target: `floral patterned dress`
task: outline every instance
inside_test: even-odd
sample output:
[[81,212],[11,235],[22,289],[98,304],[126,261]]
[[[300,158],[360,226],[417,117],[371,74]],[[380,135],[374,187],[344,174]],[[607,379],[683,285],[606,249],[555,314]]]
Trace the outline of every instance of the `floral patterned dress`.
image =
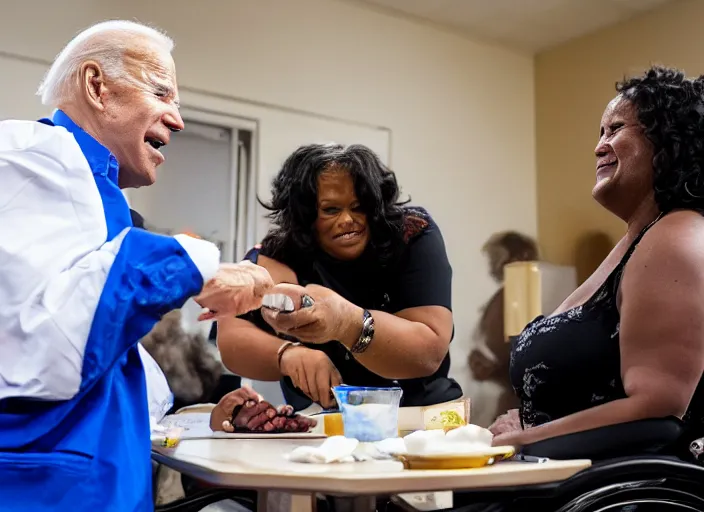
[[[520,416],[523,427],[540,425],[626,396],[621,376],[619,341],[620,316],[617,306],[617,293],[625,265],[645,233],[654,223],[642,231],[629,248],[623,258],[595,294],[584,304],[553,316],[540,316],[531,322],[512,342],[510,369],[511,384],[521,401]],[[704,385],[701,380],[684,419],[690,439],[704,435]],[[666,344],[672,340],[662,340]]]

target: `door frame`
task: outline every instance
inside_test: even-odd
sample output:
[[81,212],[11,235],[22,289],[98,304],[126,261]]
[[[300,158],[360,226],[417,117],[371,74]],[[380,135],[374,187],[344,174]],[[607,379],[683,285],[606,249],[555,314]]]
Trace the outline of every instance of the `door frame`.
[[[189,121],[231,130],[229,182],[229,202],[228,231],[221,257],[222,262],[232,262],[239,261],[244,255],[244,251],[254,245],[256,236],[254,219],[249,219],[250,205],[256,200],[257,180],[257,154],[259,126],[257,120],[246,117],[217,112],[191,105],[184,105],[180,110],[187,131]],[[247,164],[245,169],[240,169],[240,162],[243,158],[243,152],[247,149],[242,147],[238,134],[241,131],[251,132],[251,145],[249,149],[249,154],[244,155]],[[123,192],[129,204],[131,189],[124,189]]]

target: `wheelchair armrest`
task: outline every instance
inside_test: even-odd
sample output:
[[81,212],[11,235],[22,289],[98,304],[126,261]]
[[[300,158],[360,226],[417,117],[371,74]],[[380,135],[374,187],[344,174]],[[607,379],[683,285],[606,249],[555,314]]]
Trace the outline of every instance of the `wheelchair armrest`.
[[522,454],[557,459],[576,459],[583,458],[595,461],[625,457],[654,454],[668,454],[682,437],[684,430],[681,420],[675,417],[641,420],[594,429],[553,438],[524,446],[522,450]]

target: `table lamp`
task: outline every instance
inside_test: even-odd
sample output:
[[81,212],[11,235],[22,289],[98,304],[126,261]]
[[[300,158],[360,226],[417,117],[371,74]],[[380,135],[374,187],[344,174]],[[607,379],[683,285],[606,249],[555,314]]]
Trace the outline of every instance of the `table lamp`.
[[504,332],[506,341],[510,341],[514,337],[520,334],[527,324],[540,315],[549,315],[576,289],[577,285],[576,269],[571,266],[560,266],[538,261],[508,263],[504,268]]

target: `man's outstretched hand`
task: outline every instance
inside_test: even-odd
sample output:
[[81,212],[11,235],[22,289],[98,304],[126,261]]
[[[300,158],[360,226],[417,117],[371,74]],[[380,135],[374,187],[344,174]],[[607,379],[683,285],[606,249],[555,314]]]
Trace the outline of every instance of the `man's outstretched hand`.
[[261,307],[263,296],[274,286],[274,282],[266,269],[247,261],[239,263],[222,263],[214,278],[206,282],[200,294],[194,298],[195,302],[207,310],[199,316],[199,321],[238,316]]

